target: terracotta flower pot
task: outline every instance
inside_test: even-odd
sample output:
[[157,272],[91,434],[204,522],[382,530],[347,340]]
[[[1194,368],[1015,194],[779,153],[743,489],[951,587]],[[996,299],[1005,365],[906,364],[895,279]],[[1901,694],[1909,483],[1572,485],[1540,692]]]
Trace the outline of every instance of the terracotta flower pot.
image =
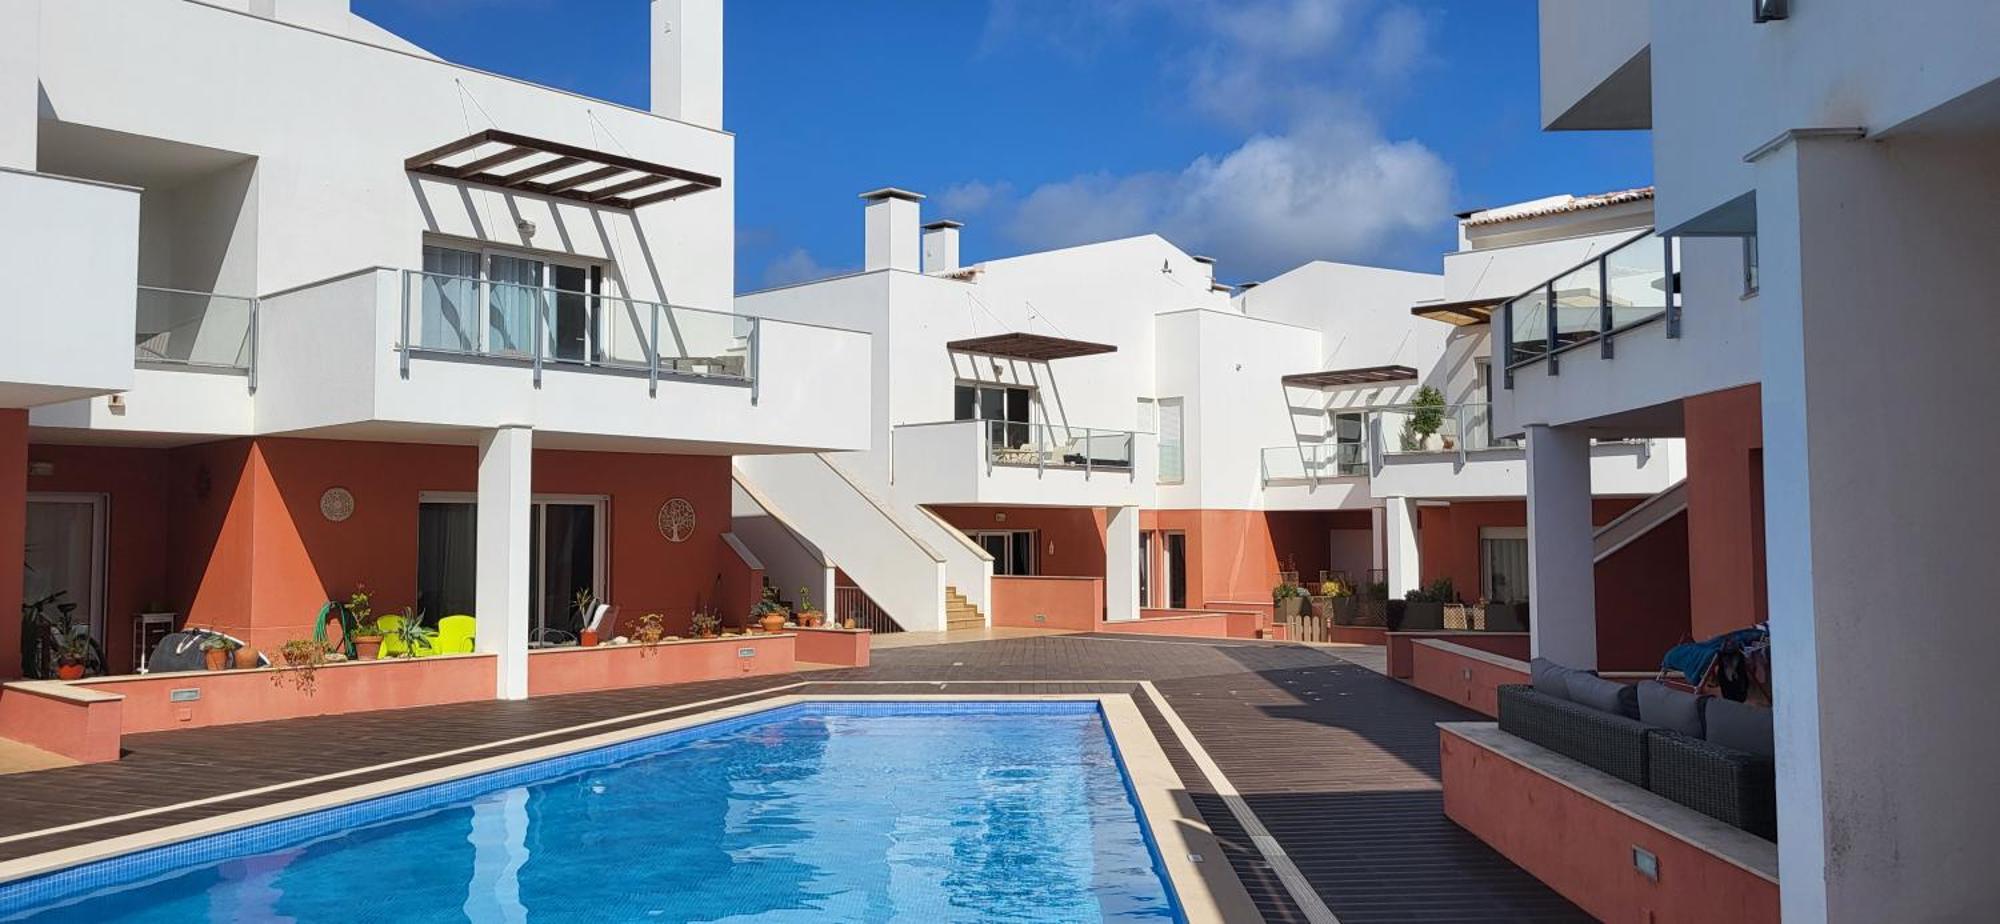
[[843,628],[850,630],[856,629],[856,622],[854,618],[850,616],[845,619],[842,624]]
[[62,680],[74,680],[81,679],[85,673],[85,666],[81,663],[60,663],[57,668],[57,677]]
[[252,669],[258,667],[259,661],[259,652],[255,649],[246,646],[234,650],[233,654],[234,666],[238,669]]
[[205,649],[204,654],[204,661],[205,669],[209,671],[223,671],[228,663],[229,651],[222,649]]
[[377,659],[382,642],[382,637],[376,636],[374,637],[356,637],[354,641],[358,660],[373,660]]
[[822,624],[823,618],[822,614],[817,611],[807,611],[799,614],[799,621],[800,625],[808,628],[817,628]]
[[600,643],[597,631],[585,629],[579,633],[579,642],[581,647],[595,647]]
[[786,618],[782,613],[773,612],[764,615],[760,621],[762,627],[765,631],[774,633],[782,631],[785,626]]

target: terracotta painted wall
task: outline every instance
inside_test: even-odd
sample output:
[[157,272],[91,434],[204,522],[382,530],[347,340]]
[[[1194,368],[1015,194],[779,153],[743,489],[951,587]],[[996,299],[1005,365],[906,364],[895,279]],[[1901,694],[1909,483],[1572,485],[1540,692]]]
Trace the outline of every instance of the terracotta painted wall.
[[1765,559],[1762,468],[1761,387],[1751,385],[1684,399],[1682,406],[1687,449],[1688,489],[1688,563],[1693,633],[1704,638],[1768,619],[1768,608],[1763,586]]
[[[23,561],[25,536],[25,504],[27,453],[27,411],[18,409],[0,409],[0,562],[15,563]],[[10,605],[8,611],[0,611],[0,679],[21,676],[20,649],[20,619],[6,613],[17,612]],[[12,602],[22,600],[22,570],[7,564],[0,567],[0,601]]]
[[[393,612],[416,602],[418,502],[423,491],[473,492],[476,488],[476,452],[470,447],[291,439],[244,439],[165,450],[36,445],[28,457],[54,464],[54,474],[33,479],[32,490],[109,494],[108,653],[114,671],[130,667],[129,618],[142,609],[161,604],[192,622],[228,631],[267,649],[308,633],[322,602],[365,581],[374,592],[377,612]],[[653,610],[668,615],[668,632],[683,632],[697,600],[713,600],[725,562],[720,534],[728,525],[728,457],[537,451],[533,490],[545,494],[608,495],[606,598],[634,617]],[[696,506],[698,530],[684,543],[670,543],[656,528],[658,506],[678,495]],[[338,524],[319,513],[319,497],[332,486],[346,487],[357,498],[353,516]]]
[[1599,670],[1638,671],[1657,670],[1666,649],[1687,638],[1690,632],[1690,598],[1688,517],[1684,514],[1671,518],[1597,564],[1594,573]]
[[1231,603],[1268,602],[1278,573],[1289,559],[1306,579],[1316,579],[1319,571],[1327,566],[1329,530],[1369,528],[1367,511],[1278,512],[1203,509],[1199,510],[1150,510],[1141,512],[1141,530],[1163,532],[1178,531],[1188,534],[1188,607],[1226,607]]
[[[1476,600],[1480,594],[1481,565],[1479,539],[1481,529],[1488,527],[1526,527],[1526,503],[1520,500],[1455,502],[1447,506],[1419,506],[1419,580],[1426,582],[1449,576],[1461,597],[1468,601]],[[1601,527],[1641,501],[1633,498],[1598,498],[1593,501],[1593,523]]]
[[1441,698],[1447,699],[1491,717],[1498,716],[1498,686],[1529,683],[1530,677],[1527,662],[1516,657],[1504,664],[1469,654],[1443,643],[1418,641],[1412,648],[1409,683]]
[[995,576],[992,581],[992,603],[991,622],[993,626],[1059,629],[1090,631],[1102,619],[1104,608],[1104,583],[1102,578]]
[[1100,508],[1055,508],[964,506],[934,506],[932,510],[961,531],[986,530],[1038,530],[1040,534],[1037,552],[1037,574],[1048,576],[1103,577],[1105,573],[1105,512]]

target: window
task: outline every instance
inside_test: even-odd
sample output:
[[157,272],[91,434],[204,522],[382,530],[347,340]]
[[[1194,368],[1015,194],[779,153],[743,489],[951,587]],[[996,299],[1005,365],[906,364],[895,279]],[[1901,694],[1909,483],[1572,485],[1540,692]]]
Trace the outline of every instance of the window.
[[1164,484],[1181,484],[1184,480],[1184,398],[1160,398],[1157,403],[1158,423],[1158,482]]
[[1167,604],[1170,609],[1187,609],[1186,564],[1186,534],[1177,532],[1169,532],[1164,535],[1165,556],[1164,568],[1166,572]]
[[1743,293],[1745,297],[1756,295],[1759,289],[1759,263],[1758,238],[1754,233],[1743,238]]
[[1139,575],[1139,599],[1144,607],[1154,606],[1152,594],[1152,578],[1153,566],[1152,557],[1154,548],[1153,533],[1149,531],[1142,531],[1139,536]]
[[1368,474],[1368,463],[1365,445],[1366,423],[1365,414],[1361,412],[1338,412],[1331,415],[1331,427],[1334,440],[1334,452],[1333,463],[1336,476],[1359,476]]
[[989,531],[975,531],[971,535],[974,541],[993,557],[993,573],[997,576],[1034,576],[1037,572],[1035,566],[1036,530],[993,530]]
[[1481,561],[1481,595],[1491,602],[1513,603],[1526,601],[1529,597],[1528,558],[1526,529],[1517,527],[1483,527],[1480,531]]
[[988,420],[989,438],[995,448],[1021,449],[1030,446],[1034,441],[1031,423],[1033,418],[1034,390],[1024,387],[960,383],[954,389],[954,420]]

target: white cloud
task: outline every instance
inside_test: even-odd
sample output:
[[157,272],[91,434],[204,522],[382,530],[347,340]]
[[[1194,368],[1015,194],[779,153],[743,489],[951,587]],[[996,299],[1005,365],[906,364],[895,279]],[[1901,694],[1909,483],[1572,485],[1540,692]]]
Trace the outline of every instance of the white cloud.
[[1011,195],[1013,191],[1012,185],[1006,182],[990,183],[979,181],[971,181],[950,186],[934,198],[934,202],[945,217],[974,215],[983,212],[996,202]]
[[1447,211],[1451,172],[1441,159],[1418,142],[1387,140],[1364,115],[1348,111],[1326,113],[1304,120],[1285,133],[1256,135],[1222,157],[1200,157],[1178,172],[1151,172],[1124,176],[1090,175],[1038,187],[1014,204],[1002,226],[1003,233],[1024,246],[1044,249],[1157,231],[1182,247],[1218,257],[1226,272],[1240,278],[1265,277],[1314,259],[1367,260],[1378,257],[1411,235],[1434,229]]
[[[1161,48],[1162,68],[1183,85],[1192,111],[1247,135],[1233,150],[1197,158],[1176,170],[1084,174],[1013,195],[1004,183],[968,182],[945,193],[948,210],[987,212],[1011,241],[1028,248],[1055,247],[1151,232],[1218,258],[1232,278],[1266,277],[1312,259],[1376,261],[1448,221],[1452,169],[1420,141],[1389,139],[1362,100],[1393,97],[1428,54],[1428,22],[1416,10],[1375,0],[1118,0],[1095,15],[1097,28],[1127,27],[1140,15],[1158,16],[1173,27]],[[1035,35],[1056,48],[1076,45],[1068,36],[1095,5],[997,3],[988,33]]]
[[805,248],[795,248],[787,253],[775,259],[765,267],[762,276],[763,286],[772,287],[788,285],[845,274],[849,270],[822,265]]

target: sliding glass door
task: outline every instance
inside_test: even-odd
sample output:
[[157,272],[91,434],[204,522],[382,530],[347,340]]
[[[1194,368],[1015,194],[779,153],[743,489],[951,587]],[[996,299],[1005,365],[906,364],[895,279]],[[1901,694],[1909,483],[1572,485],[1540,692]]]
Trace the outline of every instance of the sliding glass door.
[[602,357],[599,310],[603,268],[581,263],[558,262],[528,255],[430,244],[423,247],[423,276],[416,345],[429,349],[521,357],[533,356],[537,314],[541,315],[544,359],[557,362],[594,362]]
[[[606,591],[605,499],[600,497],[540,496],[532,502],[529,539],[530,642],[571,642],[582,625],[574,604],[579,591],[597,597]],[[418,606],[426,624],[434,626],[440,617],[458,614],[478,615],[475,608],[477,569],[476,540],[477,509],[474,497],[462,494],[425,493],[420,504],[418,547]]]
[[988,420],[989,438],[993,447],[1014,449],[1025,448],[1033,442],[1031,423],[1033,413],[1034,393],[1031,388],[960,383],[955,388],[955,420]]

